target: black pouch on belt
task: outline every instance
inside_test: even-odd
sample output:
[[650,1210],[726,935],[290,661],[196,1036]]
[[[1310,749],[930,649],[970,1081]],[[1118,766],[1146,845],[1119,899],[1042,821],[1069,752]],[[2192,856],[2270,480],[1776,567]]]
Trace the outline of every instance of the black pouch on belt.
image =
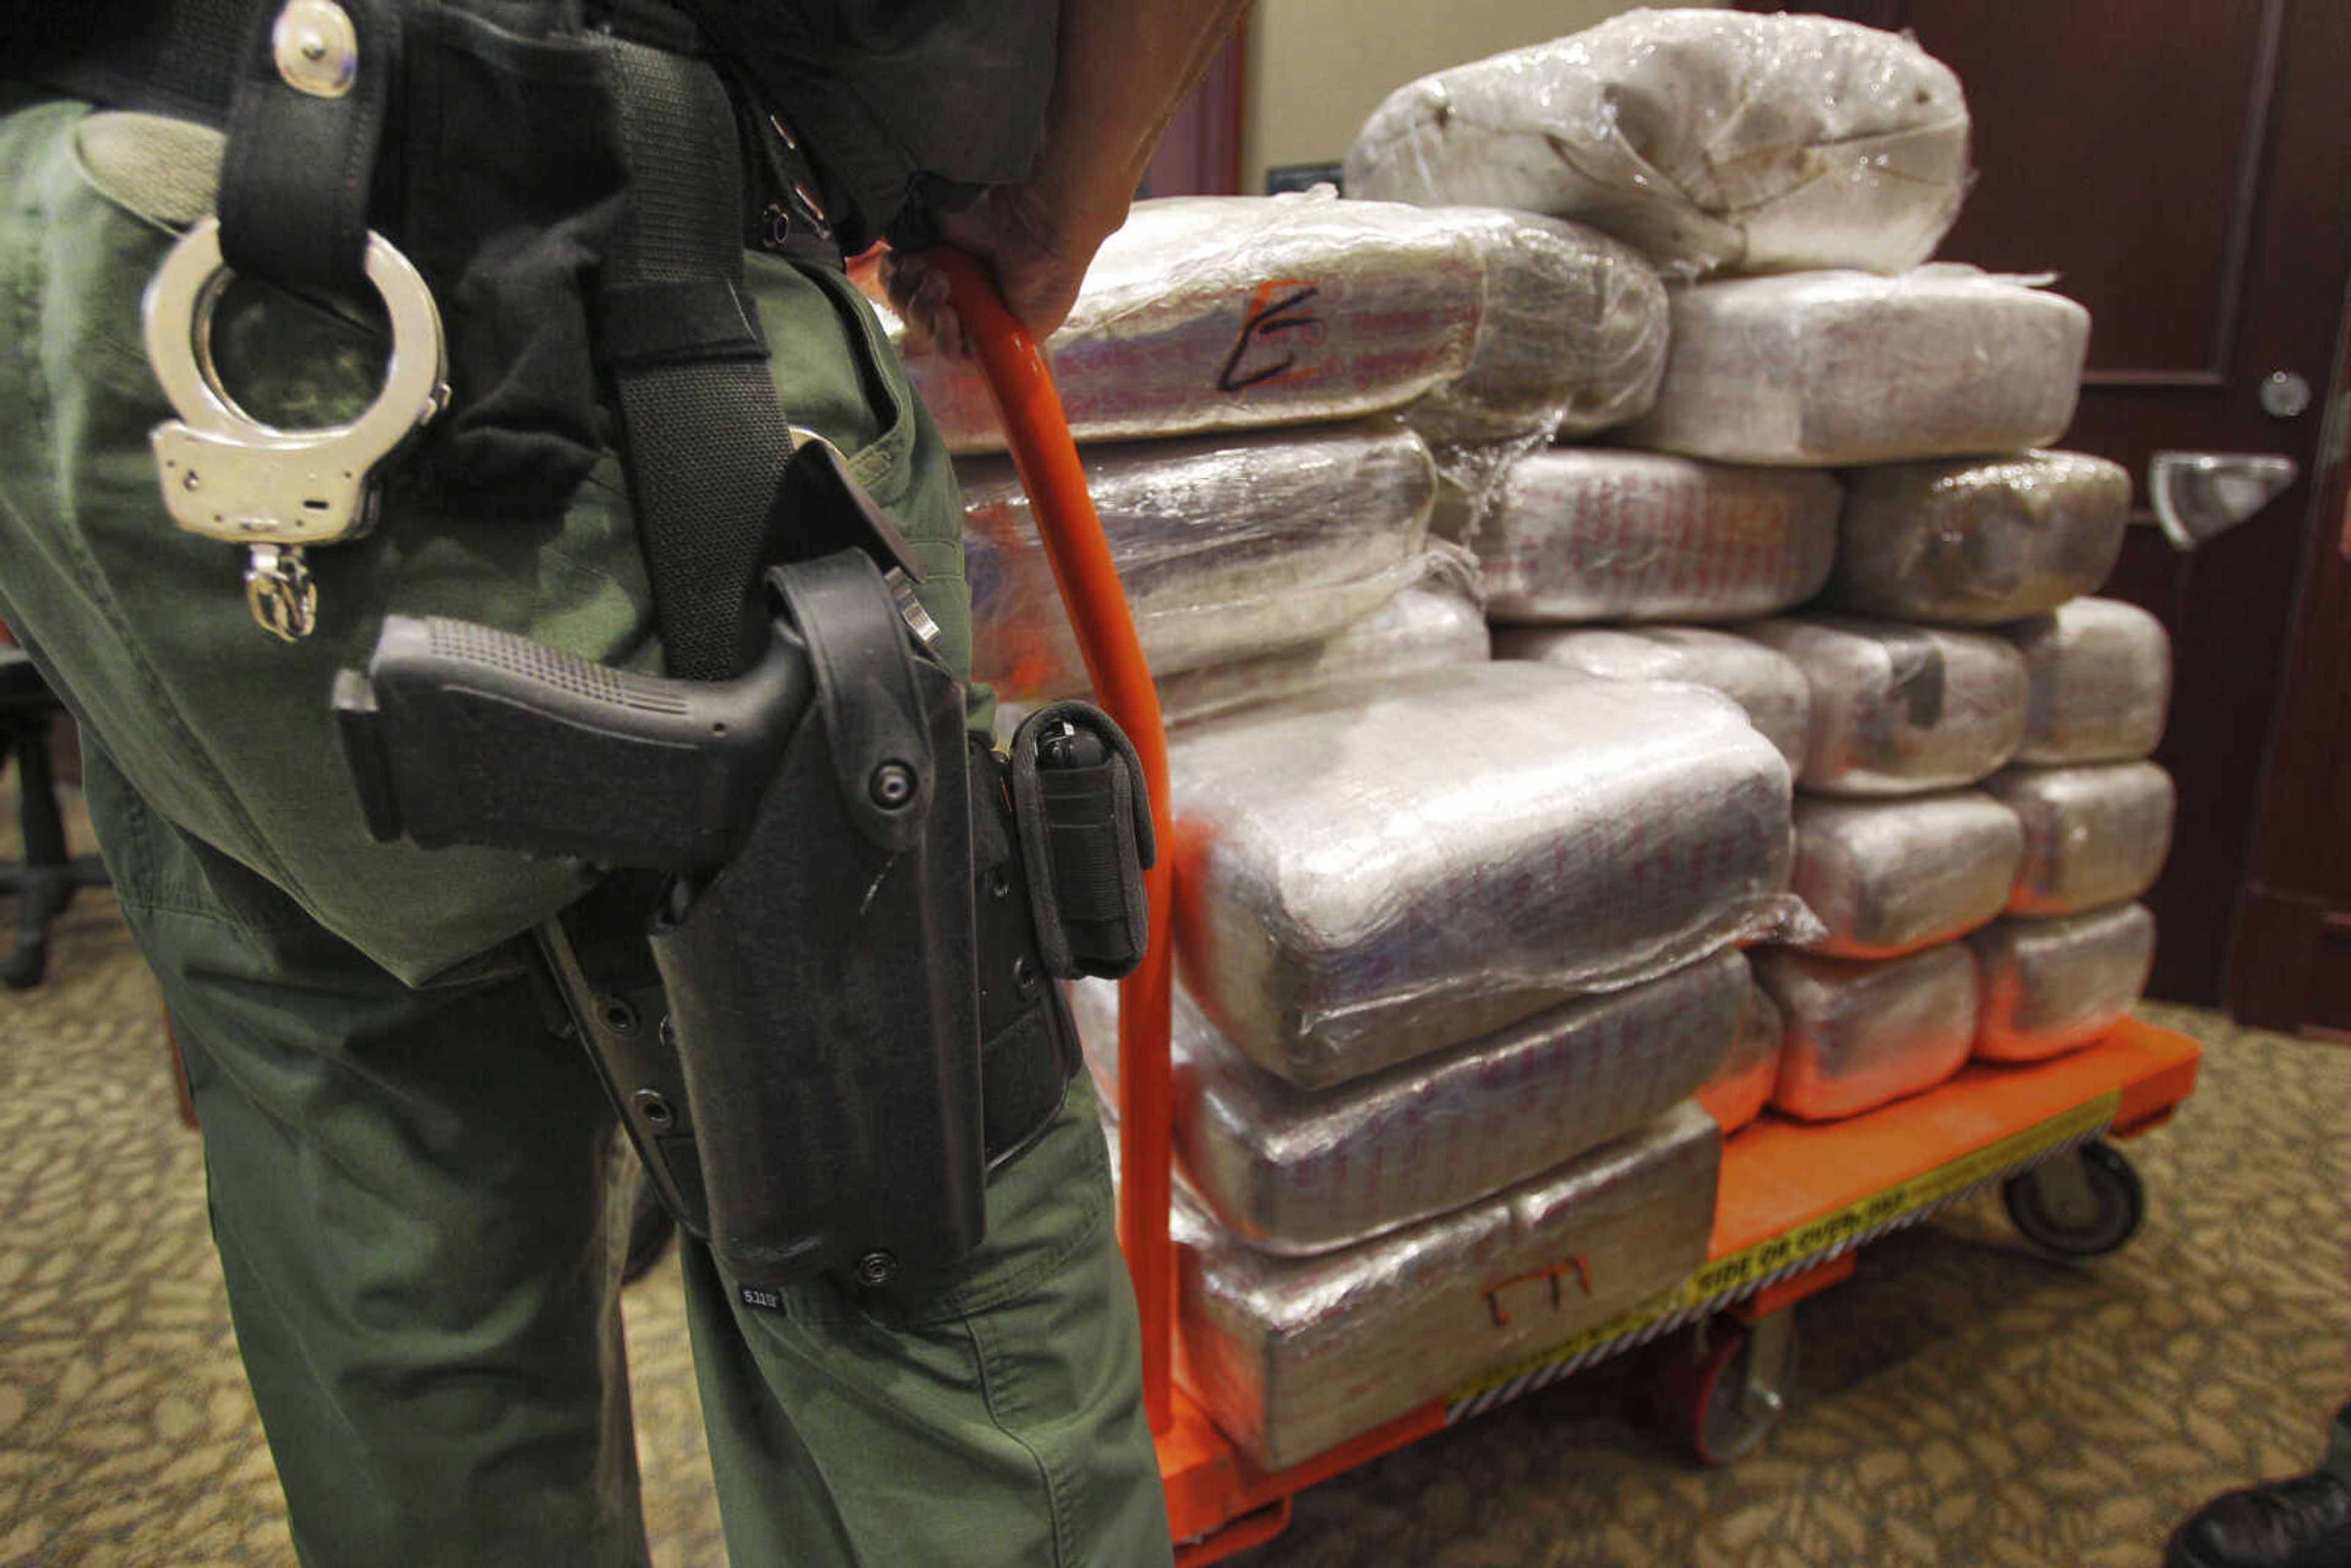
[[1015,733],[1010,750],[1010,783],[1043,960],[1050,973],[1063,977],[1123,977],[1139,964],[1147,940],[1147,908],[1142,874],[1156,857],[1142,765],[1130,741],[1109,716],[1087,703],[1055,703],[1033,713]]

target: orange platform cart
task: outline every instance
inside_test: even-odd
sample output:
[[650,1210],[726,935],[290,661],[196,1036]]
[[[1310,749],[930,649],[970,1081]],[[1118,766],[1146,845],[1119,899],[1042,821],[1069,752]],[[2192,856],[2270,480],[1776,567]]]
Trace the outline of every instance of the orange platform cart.
[[[1703,1460],[1725,1463],[1760,1442],[1782,1409],[1797,1301],[1849,1276],[1857,1248],[1996,1184],[2026,1238],[2060,1254],[2085,1259],[2115,1250],[2136,1232],[2145,1195],[2127,1161],[2103,1140],[2131,1135],[2163,1122],[2193,1090],[2200,1048],[2179,1034],[2126,1019],[2093,1045],[2043,1063],[1970,1066],[1939,1088],[1845,1121],[1808,1125],[1767,1116],[1726,1140],[1708,1263],[1681,1286],[1541,1354],[1524,1359],[1298,1467],[1268,1472],[1241,1453],[1179,1385],[1175,1255],[1169,1234],[1172,1092],[1169,1064],[1171,854],[1164,852],[1147,879],[1151,942],[1144,965],[1122,984],[1119,1046],[1120,1232],[1142,1316],[1144,1398],[1157,1446],[1179,1568],[1214,1563],[1280,1534],[1301,1490],[1553,1383],[1603,1358],[1676,1333],[1685,1336],[1660,1373],[1661,1409]],[[956,309],[997,400],[1015,460],[1098,698],[1131,737],[1144,767],[1158,843],[1171,845],[1165,743],[1158,703],[1043,355],[1001,304],[987,276],[967,257],[940,252]]]

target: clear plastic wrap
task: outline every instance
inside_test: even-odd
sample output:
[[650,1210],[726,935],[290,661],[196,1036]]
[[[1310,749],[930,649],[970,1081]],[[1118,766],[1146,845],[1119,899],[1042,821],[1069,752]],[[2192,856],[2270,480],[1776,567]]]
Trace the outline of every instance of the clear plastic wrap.
[[1972,789],[1892,800],[1847,800],[1800,796],[1795,808],[1797,852],[1791,886],[1827,927],[1827,936],[1804,946],[1810,952],[1851,958],[1890,958],[1955,938],[1998,917],[2007,904],[2024,847],[2024,834],[2013,812],[1990,794]]
[[[1228,1045],[1179,988],[1170,1017],[1175,1074],[1174,1141],[1191,1187],[1227,1233],[1263,1250],[1291,1257],[1325,1252],[1482,1199],[1625,1134],[1691,1094],[1728,1051],[1750,981],[1741,956],[1724,952],[1687,968],[1610,996],[1567,1003],[1459,1046],[1327,1091],[1301,1092],[1254,1066]],[[1071,988],[1072,1010],[1097,1080],[1115,1085],[1117,988],[1092,980]]]
[[2074,1050],[2098,1038],[2131,1009],[2143,996],[2152,969],[2156,936],[2155,917],[2143,904],[2130,904],[2056,920],[2001,921],[1968,939],[1980,970],[1982,998],[1975,1054],[1989,1061],[2033,1061]]
[[1226,1236],[1179,1192],[1171,1227],[1178,1242],[1178,1310],[1186,1354],[1186,1383],[1226,1434],[1263,1467],[1292,1466],[1520,1359],[1556,1346],[1677,1285],[1705,1261],[1719,1180],[1722,1134],[1708,1114],[1687,1102],[1612,1144],[1497,1197],[1317,1259],[1282,1259],[1257,1251]]
[[2004,630],[2024,656],[2029,678],[2028,725],[2015,760],[2040,767],[2136,760],[2152,755],[2162,737],[2171,694],[2170,641],[2161,621],[2137,606],[2112,599],[2081,598]]
[[1667,309],[1664,287],[1645,256],[1597,231],[1559,220],[1491,208],[1444,208],[1428,214],[1470,235],[1483,261],[1485,282],[1476,340],[1468,367],[1405,408],[1405,419],[1439,448],[1528,437],[1581,438],[1647,413],[1656,397],[1667,354]]
[[1893,465],[1849,471],[1835,565],[1822,602],[1824,608],[1896,619],[1987,626],[2042,613],[2098,588],[2112,571],[2124,543],[2131,491],[2129,474],[2116,463],[2078,453],[2038,452],[1930,463]]
[[1726,268],[1764,272],[1840,266],[1895,272],[1928,257],[1957,215],[1969,182],[1969,119],[1959,78],[1907,37],[1816,16],[1686,9],[1630,12],[1578,34],[1440,72],[1392,92],[1356,135],[1343,165],[1350,194],[1424,204],[1481,203],[1576,217],[1624,236],[1677,277]]
[[1603,681],[1523,663],[1460,665],[1242,714],[1177,736],[1170,747],[1176,840],[1176,957],[1187,988],[1228,1040],[1260,1066],[1301,1087],[1326,1087],[1482,1034],[1577,995],[1612,990],[1669,972],[1729,945],[1817,930],[1785,888],[1792,838],[1786,764],[1730,701],[1698,687]]
[[1803,764],[1809,727],[1810,687],[1802,670],[1786,655],[1743,636],[1706,628],[1653,627],[1617,629],[1497,627],[1492,634],[1495,657],[1531,660],[1608,679],[1667,681],[1695,685],[1719,691],[1740,705],[1756,728],[1779,749],[1792,769]]
[[[1592,432],[1638,416],[1653,400],[1664,361],[1667,308],[1662,287],[1644,256],[1604,234],[1553,220],[1489,208],[1437,209],[1340,199],[1323,189],[1267,197],[1178,197],[1140,203],[1097,254],[1069,318],[1044,346],[1073,436],[1084,443],[1330,422],[1406,408],[1445,443]],[[1001,451],[1004,438],[985,383],[975,369],[910,340],[885,302],[878,302],[914,381],[954,453]]]
[[2066,768],[2022,768],[2008,769],[1986,781],[1984,788],[2013,811],[2022,827],[2024,846],[2007,905],[2009,914],[2039,918],[2071,915],[2138,898],[2158,880],[2169,852],[2175,824],[2176,789],[2168,773],[2151,761]]
[[1303,696],[1345,684],[1390,681],[1422,670],[1489,659],[1492,651],[1483,608],[1483,586],[1474,559],[1458,547],[1436,540],[1415,566],[1413,579],[1383,606],[1320,641],[1238,662],[1164,676],[1157,683],[1165,724],[1172,727],[1195,724],[1246,707]]
[[1756,969],[1781,1009],[1786,1029],[1773,1105],[1800,1119],[1823,1120],[1854,1115],[1942,1082],[1965,1064],[1974,1046],[1979,1006],[1978,969],[1965,943],[1949,943],[1892,960],[1846,960],[1787,951],[1758,952]]
[[1754,622],[1739,631],[1792,659],[1807,679],[1810,699],[1808,740],[1797,783],[1807,790],[1861,798],[1917,794],[1974,783],[2005,765],[2017,753],[2025,727],[2026,684],[2023,659],[1999,635],[1837,617],[1803,617]]
[[2086,350],[2089,319],[2085,308],[2054,293],[1960,266],[1938,264],[1888,278],[1855,272],[1825,272],[1708,283],[1673,291],[1667,369],[1652,412],[1623,433],[1629,444],[1728,462],[1780,465],[1841,466],[2024,449],[2057,440],[2072,421]]
[[1470,540],[1486,574],[1489,617],[1498,622],[1548,624],[1613,621],[1720,622],[1776,614],[1813,597],[1830,575],[1837,546],[1840,486],[1828,474],[1729,467],[1646,453],[1562,448],[1531,453],[1510,465]]
[[[1231,661],[1332,635],[1382,605],[1419,570],[1435,476],[1425,443],[1392,422],[1295,433],[1102,447],[1085,454],[1086,477],[1152,669],[1162,674]],[[967,459],[956,465],[965,498],[967,569],[973,594],[976,674],[1015,701],[1082,691],[1087,678],[1022,487],[1008,459]]]
[[1538,438],[1474,445],[1453,445],[1435,449],[1439,478],[1431,520],[1431,535],[1445,540],[1465,544],[1474,538],[1499,493],[1503,478],[1516,461],[1547,444]]
[[1749,969],[1746,996],[1732,1034],[1731,1044],[1719,1066],[1695,1095],[1695,1101],[1715,1119],[1728,1135],[1752,1122],[1771,1102],[1777,1083],[1784,1026],[1778,1006]]

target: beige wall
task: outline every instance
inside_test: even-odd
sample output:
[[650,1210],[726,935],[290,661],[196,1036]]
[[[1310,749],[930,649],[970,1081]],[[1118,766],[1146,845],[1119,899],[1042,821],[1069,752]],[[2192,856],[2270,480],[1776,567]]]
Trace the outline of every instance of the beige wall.
[[[1250,16],[1242,159],[1244,193],[1260,192],[1269,165],[1339,161],[1369,112],[1395,88],[1432,71],[1576,31],[1635,6],[1621,0],[1257,0]],[[1685,0],[1688,3],[1721,4],[1723,0]]]

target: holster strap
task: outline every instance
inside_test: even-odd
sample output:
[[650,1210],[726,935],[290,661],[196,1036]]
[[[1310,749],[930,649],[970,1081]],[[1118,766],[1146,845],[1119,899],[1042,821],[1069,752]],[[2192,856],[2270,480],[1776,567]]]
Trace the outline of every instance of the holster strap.
[[[604,351],[613,362],[629,473],[665,658],[671,674],[689,679],[725,679],[747,668],[766,636],[757,585],[770,552],[768,523],[780,477],[793,449],[786,416],[764,361],[742,352],[738,336],[692,329],[662,343],[649,322],[633,328],[654,352]],[[643,313],[631,306],[659,292],[674,299],[698,297],[705,327],[743,302],[745,218],[737,116],[718,75],[704,62],[614,37],[609,40],[631,185],[630,214],[602,273],[597,319],[608,329]],[[685,337],[705,338],[697,352],[681,353]]]
[[706,359],[746,359],[765,363],[769,349],[750,299],[730,279],[710,279],[605,287],[597,298],[594,330],[597,356],[602,362],[624,370],[666,362]]
[[329,98],[298,89],[280,72],[273,34],[280,8],[263,5],[248,26],[245,52],[230,110],[218,207],[224,260],[236,271],[256,274],[285,287],[354,289],[361,286],[378,155],[389,107],[397,94],[402,37],[397,0],[338,0],[357,35],[356,65],[347,91]]

